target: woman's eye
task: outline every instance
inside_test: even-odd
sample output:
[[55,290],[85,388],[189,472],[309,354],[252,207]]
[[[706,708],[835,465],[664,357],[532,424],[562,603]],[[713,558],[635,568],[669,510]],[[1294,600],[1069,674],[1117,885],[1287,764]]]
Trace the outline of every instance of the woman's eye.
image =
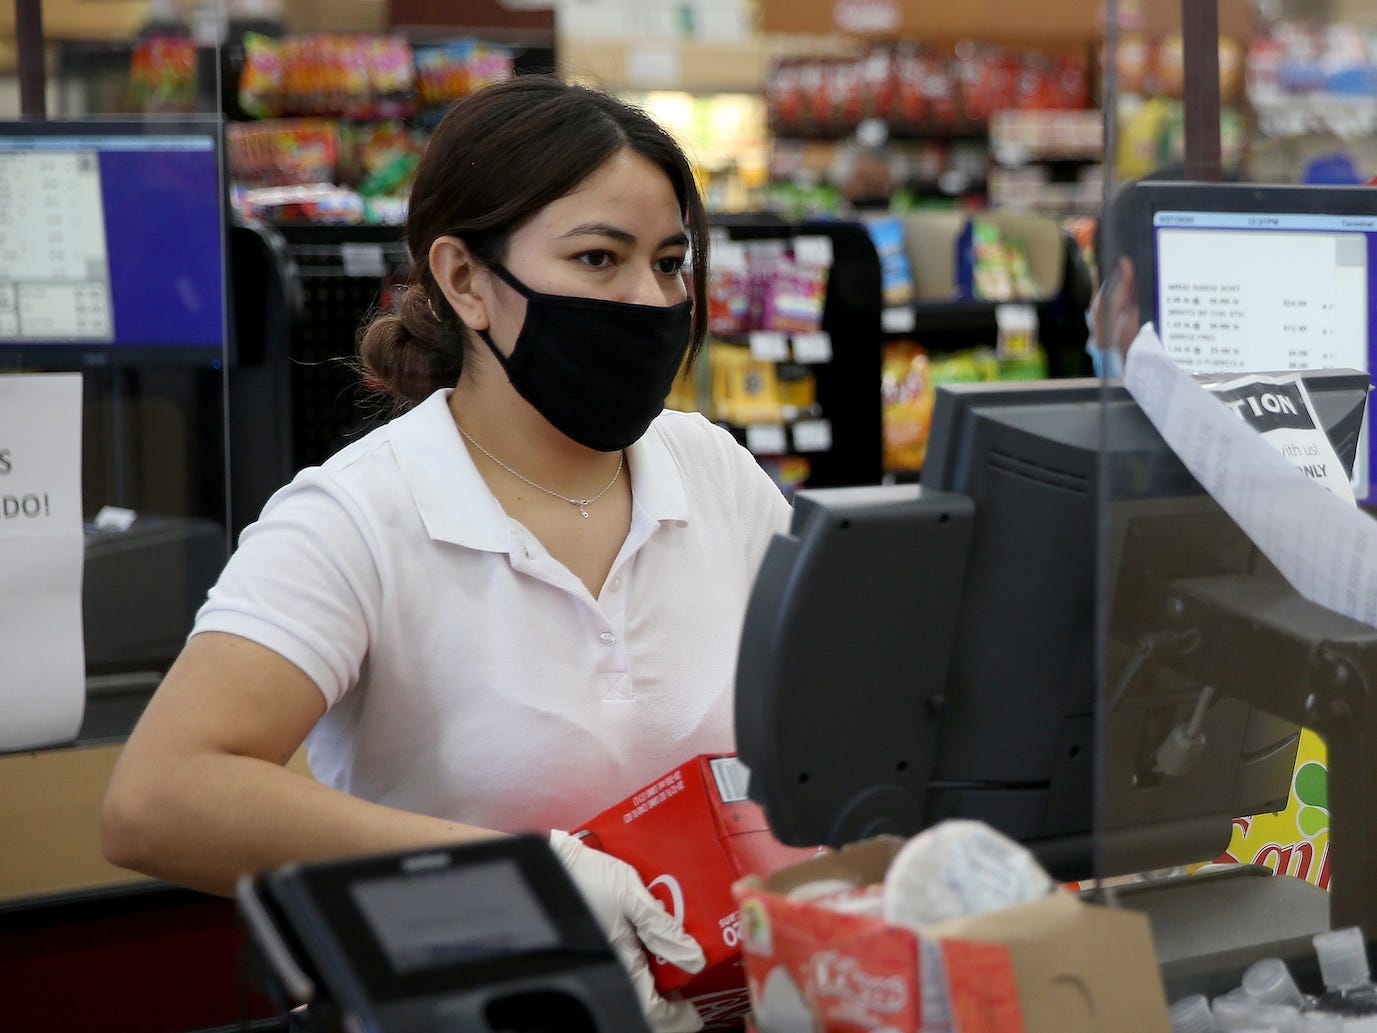
[[593,268],[603,268],[611,264],[613,257],[610,251],[600,250],[595,250],[582,253],[578,256],[580,261]]
[[684,266],[684,258],[681,256],[671,256],[658,259],[656,265],[658,271],[665,275],[676,275],[681,272]]

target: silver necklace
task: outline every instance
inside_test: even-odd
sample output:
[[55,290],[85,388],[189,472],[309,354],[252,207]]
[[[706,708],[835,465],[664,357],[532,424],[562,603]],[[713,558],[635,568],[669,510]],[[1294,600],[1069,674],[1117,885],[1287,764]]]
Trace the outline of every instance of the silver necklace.
[[625,453],[621,452],[617,468],[612,477],[600,491],[590,498],[582,499],[566,497],[531,480],[495,456],[470,436],[456,421],[456,425],[464,438],[484,455],[506,471],[528,485],[577,508],[582,518],[588,519],[590,515],[587,508],[601,498],[616,482],[620,476],[625,462]]

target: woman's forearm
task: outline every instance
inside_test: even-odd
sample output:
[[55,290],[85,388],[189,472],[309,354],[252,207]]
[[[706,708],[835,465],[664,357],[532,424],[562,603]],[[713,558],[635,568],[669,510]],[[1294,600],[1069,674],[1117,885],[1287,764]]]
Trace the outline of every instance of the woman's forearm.
[[171,759],[155,773],[115,771],[101,816],[101,843],[107,859],[116,865],[215,894],[230,895],[240,874],[257,873],[286,863],[428,846],[501,835],[494,831],[394,809],[345,794],[267,760],[231,754],[205,753]]

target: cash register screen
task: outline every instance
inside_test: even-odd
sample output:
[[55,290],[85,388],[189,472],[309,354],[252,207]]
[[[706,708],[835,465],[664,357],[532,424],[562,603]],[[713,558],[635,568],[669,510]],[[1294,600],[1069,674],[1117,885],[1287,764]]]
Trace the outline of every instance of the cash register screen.
[[418,874],[390,876],[356,883],[349,890],[395,973],[405,975],[458,964],[492,960],[500,956],[559,948],[562,936],[542,908],[516,863],[508,859]]
[[225,194],[221,182],[220,124],[213,117],[169,120],[0,121],[0,362],[34,368],[82,368],[92,365],[217,365],[223,361],[228,337],[226,295]]
[[[1201,373],[1249,373],[1312,369],[1351,368],[1366,371],[1373,369],[1377,262],[1377,189],[1220,184],[1140,183],[1141,219],[1150,219],[1153,256],[1147,281],[1156,285],[1143,315],[1153,318],[1166,351],[1182,368]],[[1365,423],[1353,476],[1356,497],[1367,502],[1373,477]]]

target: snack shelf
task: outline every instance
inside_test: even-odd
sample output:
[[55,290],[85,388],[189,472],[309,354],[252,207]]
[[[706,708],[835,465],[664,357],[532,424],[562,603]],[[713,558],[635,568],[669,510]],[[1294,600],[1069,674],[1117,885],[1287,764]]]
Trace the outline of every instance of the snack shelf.
[[1000,111],[991,120],[989,201],[992,208],[1004,211],[1039,212],[1067,215],[1096,213],[1103,199],[1104,117],[1099,109]]
[[782,421],[765,421],[745,423],[717,420],[712,421],[727,430],[748,450],[758,456],[811,456],[830,451],[832,444],[832,423],[822,413],[820,407],[812,406],[794,412],[782,411]]
[[816,401],[804,407],[779,406],[779,414],[793,419],[717,421],[766,464],[779,459],[806,458],[809,466],[808,487],[877,484],[882,479],[879,406],[881,285],[878,253],[864,225],[835,221],[787,221],[770,214],[714,219],[714,234],[742,244],[827,237],[832,254],[819,329],[812,331],[789,330],[712,335],[717,343],[751,350],[756,360],[806,368],[816,380]]
[[1313,96],[1293,95],[1275,98],[1253,99],[1252,105],[1260,135],[1265,138],[1285,138],[1319,134],[1331,134],[1345,141],[1364,139],[1377,132],[1377,96],[1338,96],[1321,94]]
[[978,332],[995,329],[997,310],[1004,305],[1028,305],[1049,314],[1061,307],[1059,298],[1050,298],[1002,301],[971,300],[923,301],[905,305],[886,306],[882,315],[882,328],[886,334],[919,335]]
[[330,240],[324,235],[315,232],[326,228],[311,223],[288,228],[294,239],[288,249],[298,263],[298,275],[309,277],[340,277],[353,278],[408,273],[410,266],[410,257],[405,244],[397,240],[401,227],[352,227],[349,240]]

